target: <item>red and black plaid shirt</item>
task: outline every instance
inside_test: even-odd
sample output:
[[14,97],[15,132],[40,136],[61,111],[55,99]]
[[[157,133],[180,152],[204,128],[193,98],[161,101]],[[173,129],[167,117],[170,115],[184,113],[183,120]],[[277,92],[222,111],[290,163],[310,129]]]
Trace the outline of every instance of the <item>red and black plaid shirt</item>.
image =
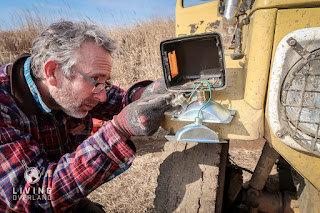
[[[25,108],[35,109],[30,106],[26,107],[23,103],[33,103],[30,92],[23,89],[15,89],[14,96],[12,91],[15,85],[10,80],[10,76],[17,78],[22,69],[16,61],[17,65],[4,66],[0,68],[0,195],[0,212],[8,212],[12,211],[23,212],[64,212],[99,186],[113,178],[129,168],[135,156],[135,148],[131,141],[122,141],[110,121],[106,122],[96,133],[90,136],[93,117],[103,120],[110,120],[114,114],[118,114],[127,103],[126,92],[115,85],[107,94],[107,101],[100,104],[83,119],[75,119],[61,112],[56,112],[51,115],[40,112],[34,114],[21,110]],[[37,182],[32,184],[26,181],[25,172],[33,166],[42,172]],[[11,68],[13,75],[8,75],[9,68]],[[19,91],[26,93],[18,95]]]

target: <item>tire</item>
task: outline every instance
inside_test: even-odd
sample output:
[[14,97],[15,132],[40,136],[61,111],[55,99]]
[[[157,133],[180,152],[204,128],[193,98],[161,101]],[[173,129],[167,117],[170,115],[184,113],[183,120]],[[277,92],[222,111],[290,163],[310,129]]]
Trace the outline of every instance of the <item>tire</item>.
[[228,144],[216,144],[177,142],[168,142],[165,144],[163,156],[164,160],[160,167],[160,173],[158,177],[158,185],[156,189],[156,196],[154,201],[155,211],[160,213],[169,212],[201,212],[205,213],[212,212],[222,212],[222,207],[224,182],[228,148]]

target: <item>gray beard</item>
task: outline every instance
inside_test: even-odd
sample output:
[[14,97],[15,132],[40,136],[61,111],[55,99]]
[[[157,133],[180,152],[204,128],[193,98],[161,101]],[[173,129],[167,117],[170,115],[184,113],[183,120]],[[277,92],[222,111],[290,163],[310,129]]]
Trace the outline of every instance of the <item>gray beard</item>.
[[51,94],[50,93],[49,102],[55,106],[56,106],[62,111],[66,114],[72,117],[77,118],[83,118],[88,115],[88,111],[84,112],[81,112],[76,110],[79,106],[74,105],[76,104],[67,104],[59,103],[55,100]]
[[82,103],[77,102],[77,98],[73,91],[71,87],[68,87],[65,83],[66,81],[63,82],[62,88],[51,92],[49,95],[48,102],[54,106],[61,110],[68,115],[75,118],[83,118],[88,115],[88,111],[86,111],[80,110],[80,105],[81,107]]

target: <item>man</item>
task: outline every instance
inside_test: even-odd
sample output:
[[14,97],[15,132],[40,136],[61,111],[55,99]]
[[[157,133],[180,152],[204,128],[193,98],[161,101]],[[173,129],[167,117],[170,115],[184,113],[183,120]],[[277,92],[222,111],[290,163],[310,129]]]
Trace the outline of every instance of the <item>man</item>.
[[[163,92],[164,84],[160,80],[153,83],[147,81],[135,84],[127,92],[114,85],[107,83],[110,78],[112,63],[111,54],[115,49],[114,42],[109,38],[97,27],[84,22],[76,23],[61,21],[51,25],[38,36],[33,42],[31,55],[27,54],[22,55],[12,64],[6,65],[0,68],[0,188],[0,212],[84,212],[89,209],[93,212],[104,212],[101,208],[84,198],[94,189],[128,169],[135,157],[135,145],[130,141],[130,137],[136,135],[151,135],[158,129],[162,115],[169,108],[171,96],[167,94],[155,94]],[[92,128],[92,118],[103,120],[109,120],[94,134],[90,136]],[[161,83],[158,89],[154,88]]]

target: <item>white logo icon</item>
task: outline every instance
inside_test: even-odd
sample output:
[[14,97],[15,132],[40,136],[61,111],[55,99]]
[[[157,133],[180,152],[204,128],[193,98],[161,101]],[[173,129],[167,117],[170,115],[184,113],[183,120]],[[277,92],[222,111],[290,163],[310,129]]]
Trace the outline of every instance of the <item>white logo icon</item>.
[[43,171],[42,168],[41,171],[37,168],[35,167],[28,167],[25,162],[24,159],[22,162],[24,167],[26,171],[24,173],[24,177],[27,182],[28,183],[33,184],[37,183],[40,179],[41,175]]

